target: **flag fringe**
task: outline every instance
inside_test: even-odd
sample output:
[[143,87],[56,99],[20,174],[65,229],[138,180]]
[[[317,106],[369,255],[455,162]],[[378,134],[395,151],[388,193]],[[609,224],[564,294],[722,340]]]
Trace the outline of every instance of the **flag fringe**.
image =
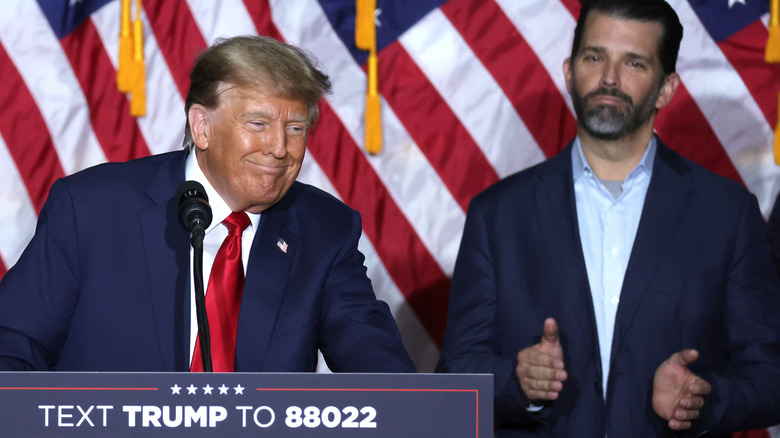
[[119,54],[117,74],[117,87],[120,92],[129,92],[131,87],[131,67],[133,55],[132,54],[132,46],[133,42],[131,30],[130,7],[130,0],[122,0],[120,22],[119,49]]
[[376,6],[376,0],[356,0],[355,36],[356,48],[363,50],[370,50],[375,47],[376,33],[375,35],[374,13]]
[[770,12],[769,33],[769,37],[766,45],[765,56],[766,61],[770,63],[780,63],[780,0],[770,0]]
[[[765,54],[765,60],[769,63],[780,63],[780,0],[770,0],[770,7],[769,36],[766,47]],[[773,145],[775,164],[780,165],[780,94],[778,97],[778,120],[774,132],[774,143]]]
[[376,7],[376,0],[356,0],[355,41],[357,48],[369,51],[365,116],[365,148],[368,153],[375,155],[381,151],[382,146],[381,101],[378,90],[378,63],[376,37],[376,27],[374,14]]
[[780,93],[778,96],[778,120],[774,132],[774,152],[775,164],[780,165]]
[[780,63],[780,26],[774,26],[769,28],[769,38],[767,42],[765,53],[765,58],[766,62],[771,63]]
[[141,18],[141,0],[136,0],[136,10],[135,19],[133,22],[133,38],[134,42],[133,51],[133,75],[131,89],[131,99],[130,114],[135,117],[141,117],[146,115],[145,62],[143,52],[143,24]]
[[131,19],[131,0],[122,0],[120,21],[119,52],[118,66],[116,78],[117,88],[120,92],[129,93],[130,105],[130,114],[135,117],[141,117],[146,115],[145,63],[143,52],[143,23],[141,19],[141,0],[135,0],[135,20]]
[[[376,86],[373,87],[369,86],[369,91],[366,95],[366,150],[369,154],[374,155],[378,154],[382,149],[382,102],[379,98],[379,93],[375,92],[371,93],[371,89],[376,90]],[[377,60],[375,52],[372,52],[368,59],[369,72],[376,69]],[[373,75],[369,74],[369,84],[372,79],[376,82],[376,74]]]

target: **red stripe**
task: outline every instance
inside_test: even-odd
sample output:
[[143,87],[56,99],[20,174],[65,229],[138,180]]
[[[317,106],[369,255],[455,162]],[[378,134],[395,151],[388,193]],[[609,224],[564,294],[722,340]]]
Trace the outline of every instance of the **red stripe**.
[[566,7],[575,19],[579,17],[579,13],[581,8],[581,0],[560,0],[562,4]]
[[498,5],[492,1],[483,3],[475,8],[472,0],[452,0],[440,8],[470,46],[475,54],[490,72],[509,99],[547,158],[556,155],[576,134],[576,121],[568,108],[562,95],[556,91],[556,86],[533,50]]
[[256,28],[260,33],[262,35],[268,36],[280,41],[283,41],[283,37],[273,23],[272,23],[271,10],[268,0],[244,0],[245,6]]
[[308,149],[346,203],[360,212],[363,218],[363,230],[374,246],[386,269],[410,306],[436,343],[440,343],[445,328],[450,281],[425,247],[359,148],[328,104],[320,104],[321,119],[309,143]]
[[183,98],[186,98],[189,87],[189,73],[194,63],[195,57],[206,48],[207,44],[200,31],[185,0],[144,0],[144,7],[161,52],[165,59],[174,80]]
[[42,208],[51,185],[56,179],[66,175],[60,163],[45,121],[26,85],[7,53],[4,46],[0,43],[0,74],[3,84],[0,88],[0,132],[14,161],[32,203],[37,213]]
[[148,155],[150,152],[135,120],[129,113],[129,103],[126,96],[117,90],[115,79],[116,71],[113,66],[92,21],[86,19],[77,29],[60,41],[78,80],[87,102],[92,128],[109,161],[123,161]]
[[4,263],[2,259],[1,257],[0,260],[0,282],[7,271],[6,265]]
[[[349,133],[327,103],[320,103],[320,120],[311,134],[307,149],[347,204],[360,211],[363,219],[363,231],[372,242],[384,266],[416,315],[436,343],[440,344],[446,323],[448,296],[450,281],[425,247]],[[270,35],[281,35],[272,21],[253,16],[259,34]],[[258,8],[252,8],[249,13],[256,14]]]
[[711,127],[696,103],[691,97],[685,86],[681,83],[677,88],[675,96],[667,107],[659,111],[655,125],[657,131],[665,143],[681,154],[716,173],[742,183],[740,176]]
[[729,38],[720,42],[719,47],[743,80],[749,91],[765,116],[770,126],[774,127],[778,119],[778,96],[780,92],[780,64],[767,64],[764,58],[765,46],[768,39],[768,30],[761,21],[757,20]]
[[496,173],[477,144],[417,65],[403,48],[397,40],[383,48],[379,55],[379,75],[380,91],[399,119],[461,207],[466,210],[471,198],[499,179]]

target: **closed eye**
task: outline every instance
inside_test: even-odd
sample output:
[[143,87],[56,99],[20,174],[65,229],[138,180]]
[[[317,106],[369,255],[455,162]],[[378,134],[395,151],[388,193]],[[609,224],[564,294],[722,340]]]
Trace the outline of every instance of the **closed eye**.
[[288,125],[286,129],[287,129],[288,133],[292,134],[293,135],[304,135],[307,131],[307,126],[303,125],[299,125],[295,124],[297,125]]

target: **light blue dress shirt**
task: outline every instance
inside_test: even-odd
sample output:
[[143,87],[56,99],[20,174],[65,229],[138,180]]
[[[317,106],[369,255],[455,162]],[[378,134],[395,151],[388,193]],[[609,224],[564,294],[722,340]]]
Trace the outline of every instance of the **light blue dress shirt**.
[[616,182],[622,190],[614,197],[607,186],[595,176],[585,158],[579,138],[575,139],[572,155],[573,176],[577,215],[581,241],[594,308],[600,349],[604,397],[606,396],[612,342],[616,316],[624,277],[638,227],[651,177],[657,142],[653,136],[642,159],[622,183]]

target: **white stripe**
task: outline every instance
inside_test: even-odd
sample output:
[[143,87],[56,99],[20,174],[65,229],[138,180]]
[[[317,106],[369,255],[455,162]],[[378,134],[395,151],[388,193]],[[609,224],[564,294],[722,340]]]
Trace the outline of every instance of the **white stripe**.
[[187,0],[191,13],[209,46],[219,37],[227,37],[239,35],[256,35],[257,31],[242,0],[224,0],[217,2],[210,0]]
[[[366,157],[422,241],[446,274],[451,275],[459,243],[459,239],[465,220],[465,214],[391,109],[383,102],[382,113],[384,144],[381,154]],[[330,104],[352,137],[358,145],[363,145],[364,132],[363,111],[364,105],[366,76],[348,52],[331,26],[317,1],[291,1],[273,0],[272,5],[273,19],[286,40],[305,48],[315,54],[331,75],[334,91]]]
[[[418,372],[433,372],[440,352],[415,313],[411,308],[385,268],[374,247],[364,233],[360,240],[358,248],[366,257],[367,274],[371,281],[377,298],[386,302],[389,306],[399,327],[405,348],[414,362]],[[308,158],[304,161],[299,180],[316,186],[332,194],[338,198],[338,194],[324,173],[314,160]]]
[[566,86],[562,68],[564,60],[570,55],[576,22],[569,11],[559,0],[495,0],[534,51],[542,64],[547,71],[556,87],[563,97],[573,116],[573,107]]
[[39,7],[37,2],[26,0],[6,0],[3,6],[3,12],[0,16],[0,39],[29,89],[44,119],[60,161],[65,172],[68,174],[107,160],[92,130],[84,128],[90,126],[89,109],[78,82],[57,38]]
[[3,187],[0,191],[0,224],[3,224],[3,229],[0,233],[0,255],[6,268],[13,266],[32,237],[34,231],[36,219],[36,212],[28,195],[23,181],[8,150],[4,139],[0,136],[0,187]]
[[772,147],[773,133],[762,112],[742,80],[709,34],[688,2],[684,0],[671,0],[670,4],[675,8],[685,29],[677,65],[683,82],[705,117],[747,186],[758,197],[763,212],[770,210],[777,190],[772,188],[780,176],[780,169],[774,164]]
[[[144,23],[144,53],[146,69],[146,116],[135,119],[151,153],[155,154],[180,149],[182,145],[185,120],[184,111],[184,101],[180,94],[152,32],[146,16],[143,12],[142,19]],[[118,69],[118,56],[120,15],[120,1],[113,1],[90,16],[115,69]]]
[[453,111],[478,145],[501,178],[541,161],[545,158],[533,136],[515,110],[511,102],[459,33],[438,8],[433,10],[400,37],[400,41],[405,49]]

